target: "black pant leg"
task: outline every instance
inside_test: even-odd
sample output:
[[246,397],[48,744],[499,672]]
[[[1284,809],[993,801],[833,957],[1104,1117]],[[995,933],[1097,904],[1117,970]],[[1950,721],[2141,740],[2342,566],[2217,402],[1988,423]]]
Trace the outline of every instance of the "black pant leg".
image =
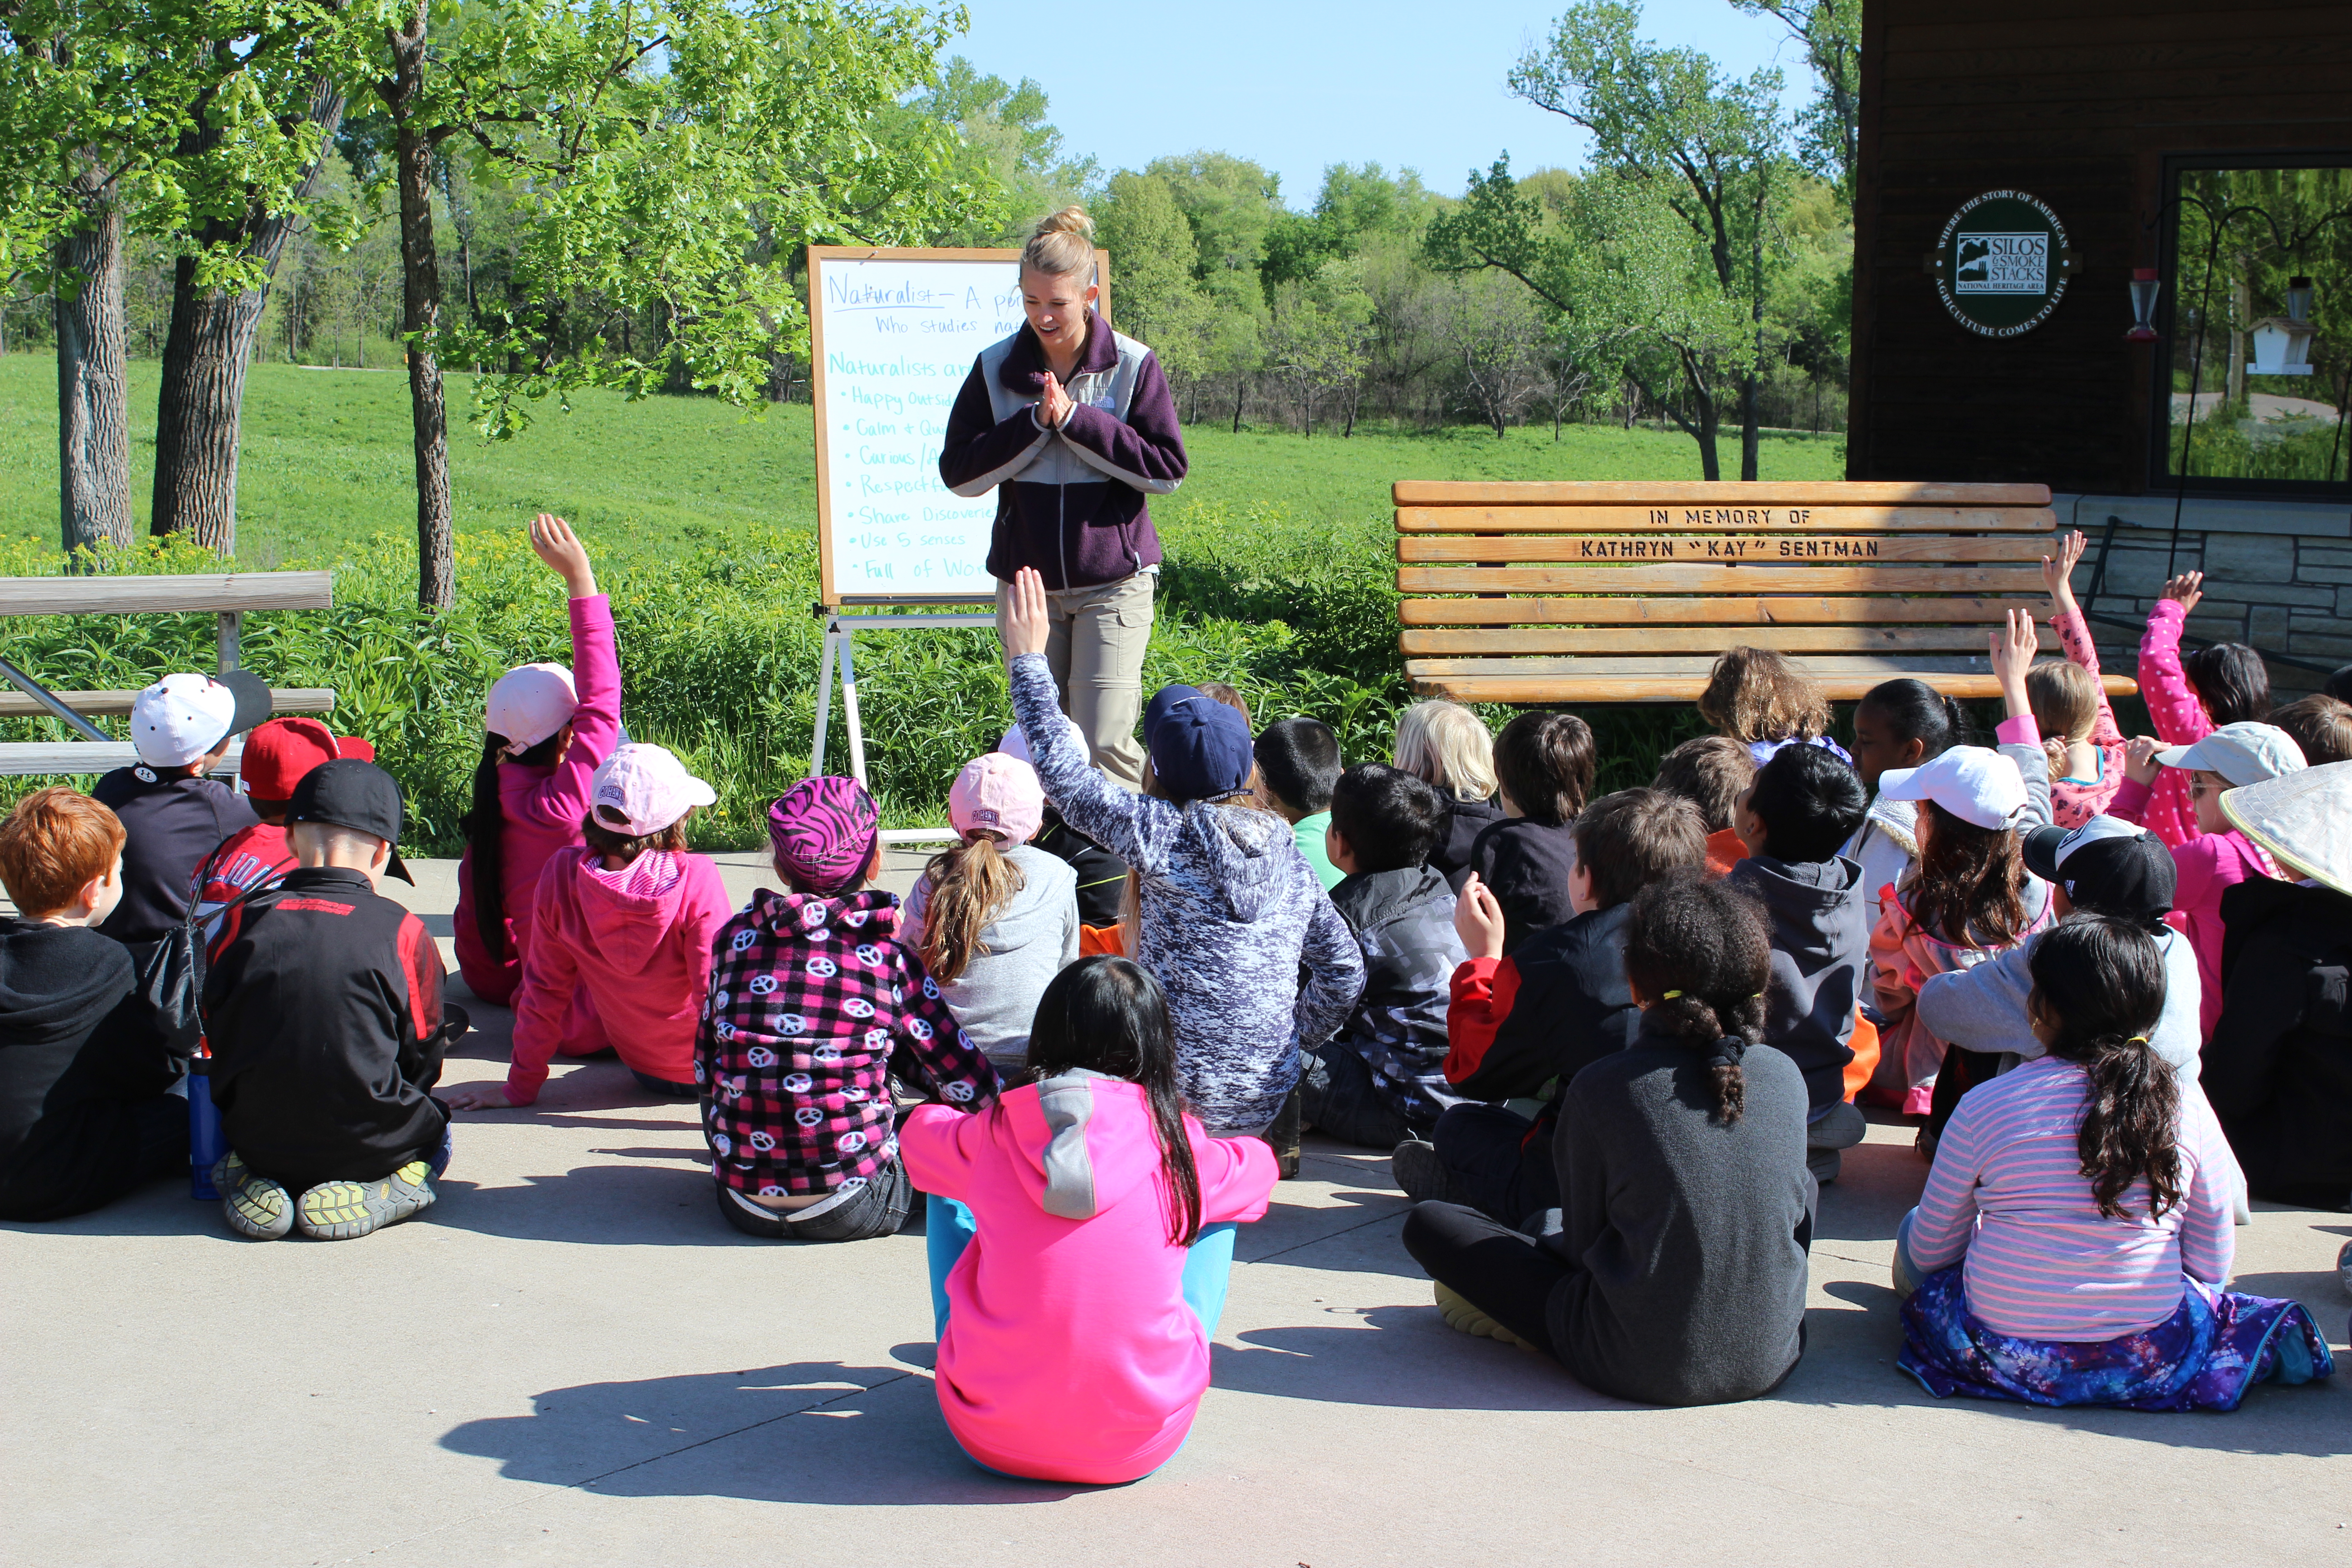
[[1558,1360],[1549,1327],[1549,1303],[1553,1291],[1570,1271],[1530,1239],[1468,1206],[1424,1202],[1409,1213],[1402,1235],[1407,1250],[1430,1276],[1481,1309],[1519,1338]]
[[1430,1135],[1439,1157],[1456,1179],[1458,1192],[1474,1208],[1506,1225],[1515,1225],[1537,1205],[1526,1206],[1526,1145],[1534,1122],[1501,1106],[1474,1102],[1449,1107],[1439,1118]]

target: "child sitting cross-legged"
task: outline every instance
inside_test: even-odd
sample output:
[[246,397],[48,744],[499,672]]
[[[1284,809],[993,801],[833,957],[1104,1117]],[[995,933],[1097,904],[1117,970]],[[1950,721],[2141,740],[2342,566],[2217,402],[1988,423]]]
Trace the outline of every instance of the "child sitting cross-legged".
[[879,812],[865,787],[845,777],[803,779],[770,805],[769,825],[774,868],[789,891],[762,889],[717,932],[708,1007],[697,1040],[696,1072],[720,1214],[740,1232],[771,1240],[852,1241],[895,1234],[905,1221],[913,1194],[898,1153],[889,1079],[923,1089],[961,1111],[994,1103],[998,1075],[960,1028],[919,957],[898,939],[899,907],[894,894],[866,886],[882,868]]
[[1790,746],[1773,754],[1739,798],[1735,813],[1736,828],[1748,854],[1728,872],[1727,883],[1759,900],[1771,926],[1772,982],[1768,994],[1765,1040],[1790,1057],[1804,1076],[1809,1096],[1808,1164],[1819,1183],[1837,1178],[1842,1151],[1862,1141],[1867,1121],[1845,1096],[1844,1069],[1852,1060],[1856,1009],[1868,977],[1874,906],[1860,863],[1838,852],[1862,823],[1868,801],[1855,770],[1820,747]]
[[1431,786],[1409,773],[1383,764],[1365,763],[1342,773],[1333,790],[1328,837],[1330,859],[1346,874],[1330,899],[1355,934],[1365,963],[1365,987],[1340,1029],[1307,1059],[1302,1081],[1304,1121],[1349,1143],[1385,1150],[1415,1134],[1426,1135],[1444,1109],[1458,1100],[1444,1079],[1449,979],[1466,955],[1454,928],[1455,900],[1443,875],[1426,862],[1446,823],[1445,804]]
[[[1125,959],[1094,955],[1061,971],[1042,996],[1030,1034],[1024,1082],[980,1115],[925,1105],[909,1112],[900,1139],[908,1171],[931,1199],[927,1237],[938,1347],[936,1384],[941,1411],[956,1441],[978,1464],[1007,1475],[1082,1484],[1120,1484],[1150,1473],[1183,1444],[1210,1379],[1210,1345],[1225,1296],[1237,1223],[1261,1217],[1277,1177],[1274,1154],[1262,1138],[1213,1138],[1185,1109],[1178,1086],[1176,1035],[1161,989],[1146,970]],[[950,1205],[961,1207],[977,1225],[940,1224]]]
[[186,1063],[166,1050],[139,991],[131,953],[96,930],[121,898],[123,827],[107,806],[64,785],[26,795],[0,823],[0,880],[17,910],[0,923],[0,1219],[31,1221],[67,1217],[95,1209],[158,1177],[187,1172],[189,1104],[179,1089]]
[[295,1227],[315,1239],[352,1239],[408,1217],[436,1201],[433,1184],[449,1159],[448,1111],[433,1095],[446,1048],[468,1027],[464,1011],[443,1004],[439,950],[417,916],[375,890],[383,875],[410,879],[396,853],[403,804],[396,782],[371,762],[341,758],[311,770],[293,790],[287,838],[300,865],[225,915],[203,994],[212,1093],[230,1150],[213,1172],[230,1228],[255,1239],[278,1239]]
[[1071,865],[1030,845],[1045,816],[1044,795],[1033,766],[999,751],[968,762],[950,785],[948,809],[961,843],[930,861],[906,902],[900,940],[918,952],[966,1036],[1009,1082],[1020,1072],[1037,1002],[1055,975],[1081,954],[1076,873]]
[[454,1091],[446,1100],[454,1110],[499,1110],[533,1104],[546,1082],[578,994],[585,992],[621,1059],[644,1091],[669,1100],[694,1100],[695,1039],[709,988],[713,938],[732,910],[715,862],[688,851],[688,822],[694,810],[715,802],[715,792],[662,746],[628,742],[618,747],[592,776],[581,847],[558,850],[547,860],[533,895],[530,923],[533,935],[516,996],[512,1058],[505,1083]]
[[1512,952],[1535,931],[1570,919],[1570,878],[1576,864],[1575,824],[1591,794],[1597,764],[1596,742],[1589,726],[1574,714],[1532,711],[1519,715],[1506,726],[1496,742],[1495,760],[1504,818],[1481,831],[1471,850],[1470,871],[1500,906],[1507,922],[1503,952]]
[[1238,712],[1189,686],[1164,686],[1148,703],[1142,728],[1151,770],[1148,793],[1137,795],[1106,782],[1061,720],[1045,653],[1049,631],[1043,579],[1023,567],[1009,592],[1003,624],[1012,700],[1046,794],[1066,823],[1128,861],[1134,908],[1132,956],[1165,991],[1176,1034],[1179,1082],[1188,1104],[1213,1136],[1272,1131],[1298,1080],[1302,1052],[1318,1047],[1343,1022],[1363,982],[1362,954],[1280,817],[1261,807],[1248,727]]
[[104,934],[122,942],[152,942],[186,918],[193,871],[224,838],[256,824],[255,811],[229,784],[206,774],[223,760],[235,737],[270,718],[272,697],[267,685],[249,671],[231,670],[216,678],[193,673],[171,673],[135,695],[130,727],[139,763],[102,775],[92,787],[92,797],[114,812],[126,833],[122,897],[100,927]]
[[1780,1384],[1801,1354],[1813,1185],[1805,1169],[1806,1086],[1794,1062],[1762,1041],[1770,952],[1765,922],[1750,899],[1721,882],[1686,875],[1651,884],[1633,898],[1623,946],[1629,985],[1643,1014],[1636,1042],[1586,1067],[1564,1089],[1557,1137],[1559,1207],[1529,1235],[1465,1206],[1423,1202],[1406,1217],[1404,1247],[1436,1282],[1440,1310],[1457,1330],[1513,1341],[1551,1357],[1592,1389],[1626,1399],[1678,1406],[1757,1398]]
[[1698,808],[1708,837],[1706,867],[1709,875],[1722,877],[1748,852],[1734,826],[1734,806],[1755,777],[1758,766],[1747,747],[1723,735],[1707,735],[1684,742],[1664,755],[1651,787],[1686,799]]
[[[1496,900],[1474,881],[1457,900],[1456,927],[1470,958],[1454,972],[1447,1019],[1449,1048],[1443,1068],[1452,1092],[1465,1100],[1442,1114],[1427,1142],[1411,1139],[1395,1146],[1391,1170],[1401,1189],[1412,1199],[1446,1197],[1510,1225],[1559,1203],[1552,1140],[1562,1093],[1580,1070],[1633,1043],[1641,1016],[1626,977],[1624,952],[1633,898],[1645,887],[1681,875],[1699,875],[1705,858],[1704,823],[1688,801],[1656,790],[1629,790],[1594,801],[1577,820],[1578,858],[1570,877],[1574,916],[1538,932],[1509,957],[1503,951],[1504,919]],[[1499,1102],[1508,1100],[1539,1100],[1531,1115]]]
[[2179,1083],[2148,1042],[2164,1003],[2164,969],[2154,942],[2137,923],[2078,911],[2034,943],[2030,1028],[2047,1054],[1968,1092],[1948,1124],[1918,1205],[1898,1226],[1894,1285],[1903,1301],[1904,1345],[1897,1363],[1935,1395],[2011,1399],[2044,1405],[2105,1405],[2148,1410],[2232,1410],[2256,1382],[2304,1383],[2333,1373],[2329,1347],[2300,1304],[2231,1293],[2233,1165],[2217,1130],[2183,1113]]

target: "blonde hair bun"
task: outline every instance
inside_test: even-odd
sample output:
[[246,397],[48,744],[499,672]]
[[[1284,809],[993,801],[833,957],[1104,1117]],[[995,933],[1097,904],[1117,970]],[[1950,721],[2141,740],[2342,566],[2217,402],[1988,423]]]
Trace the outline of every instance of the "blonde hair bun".
[[1047,276],[1062,277],[1084,272],[1091,276],[1095,266],[1094,221],[1082,206],[1072,205],[1041,218],[1023,249],[1022,266]]

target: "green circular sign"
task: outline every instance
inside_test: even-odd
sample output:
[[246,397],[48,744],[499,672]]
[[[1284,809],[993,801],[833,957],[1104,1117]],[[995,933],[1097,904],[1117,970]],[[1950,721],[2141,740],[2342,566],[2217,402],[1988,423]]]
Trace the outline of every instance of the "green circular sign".
[[1936,254],[1937,288],[1945,307],[1961,325],[1983,336],[2008,339],[2030,331],[2048,318],[2066,291],[2068,264],[2066,236],[2055,214],[2038,198],[2016,190],[1995,190],[1978,195],[1963,205],[1944,226]]

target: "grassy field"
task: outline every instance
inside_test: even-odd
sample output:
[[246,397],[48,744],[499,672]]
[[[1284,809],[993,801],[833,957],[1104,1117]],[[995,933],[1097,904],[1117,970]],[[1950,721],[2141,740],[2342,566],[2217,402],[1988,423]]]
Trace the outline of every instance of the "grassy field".
[[[819,639],[813,456],[808,410],[786,405],[748,416],[703,398],[587,396],[568,416],[551,407],[520,440],[492,445],[461,430],[451,440],[459,603],[448,616],[427,617],[414,608],[414,505],[405,380],[398,374],[262,364],[251,368],[245,415],[236,563],[250,570],[323,564],[337,569],[334,611],[249,616],[246,658],[274,685],[334,688],[337,722],[373,741],[407,791],[415,846],[454,850],[480,743],[480,693],[509,664],[568,657],[561,593],[522,545],[522,524],[542,508],[570,517],[590,545],[615,613],[630,732],[675,748],[721,795],[695,830],[703,848],[758,844],[765,800],[807,767]],[[1469,429],[1420,435],[1362,429],[1351,438],[1188,429],[1193,472],[1180,493],[1154,505],[1168,554],[1145,682],[1230,680],[1265,718],[1310,713],[1334,725],[1351,760],[1386,757],[1405,692],[1397,642],[1389,484],[1399,479],[1696,479],[1696,448],[1678,434],[1598,427],[1515,431],[1504,441]],[[939,823],[948,782],[964,759],[991,746],[1010,715],[992,634],[943,628],[862,640],[860,669],[871,778],[893,826]],[[212,667],[208,616],[30,617],[0,624],[7,654],[65,689],[137,688],[168,670]],[[49,359],[0,356],[0,576],[57,572],[55,384]],[[1602,789],[1648,782],[1660,751],[1700,728],[1688,709],[1595,709]],[[1791,437],[1765,443],[1766,478],[1833,478],[1843,468],[1839,438]],[[132,365],[133,496],[143,523],[151,479],[154,365]],[[113,569],[143,572],[217,570],[214,556],[143,543]],[[0,739],[67,739],[47,719],[0,721]]]
[[[602,550],[663,550],[757,526],[814,528],[814,455],[809,409],[788,404],[745,415],[709,399],[657,396],[635,404],[602,393],[583,397],[567,415],[550,404],[520,439],[493,444],[461,427],[450,437],[456,528],[461,532],[519,525],[539,509],[561,511]],[[1677,432],[1570,426],[1555,445],[1548,426],[1517,430],[1501,441],[1481,428],[1402,435],[1364,429],[1350,438],[1204,426],[1186,430],[1193,470],[1179,494],[1153,509],[1168,521],[1271,509],[1307,525],[1385,525],[1389,484],[1398,479],[1652,479],[1699,478],[1696,444]],[[380,532],[413,535],[412,447],[405,377],[397,372],[323,371],[261,362],[249,370],[239,471],[237,557],[249,569],[338,559]],[[56,390],[54,360],[42,354],[0,355],[0,534],[56,542]],[[1761,455],[1765,479],[1837,479],[1843,473],[1842,437],[1769,437]],[[134,508],[143,528],[152,481],[156,365],[135,361],[131,373]],[[465,411],[465,379],[451,378],[453,418]]]

